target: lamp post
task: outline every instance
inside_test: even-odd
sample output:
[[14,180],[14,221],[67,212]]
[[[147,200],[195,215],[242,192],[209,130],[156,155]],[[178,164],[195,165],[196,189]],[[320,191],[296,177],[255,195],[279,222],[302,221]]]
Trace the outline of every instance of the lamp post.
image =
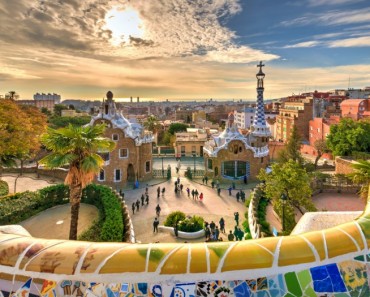
[[164,178],[164,167],[163,160],[163,156],[161,157],[162,161],[162,178]]
[[284,233],[285,229],[285,205],[287,201],[288,198],[286,194],[284,193],[282,193],[280,198],[282,202],[282,207],[283,205],[282,209],[283,213],[282,214],[282,230]]
[[196,171],[196,159],[195,161],[196,154],[193,154],[194,164],[194,175]]

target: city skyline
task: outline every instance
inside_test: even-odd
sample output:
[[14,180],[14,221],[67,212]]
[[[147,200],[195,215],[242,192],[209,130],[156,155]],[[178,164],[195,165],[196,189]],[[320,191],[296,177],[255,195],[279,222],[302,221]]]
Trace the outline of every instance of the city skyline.
[[101,99],[109,88],[119,98],[139,97],[153,100],[178,99],[256,99],[256,63],[262,59],[266,65],[265,98],[276,98],[306,91],[353,87],[360,88],[370,86],[370,6],[366,0],[340,0],[264,1],[249,0],[185,1],[111,1],[91,0],[82,2],[74,0],[50,1],[18,0],[20,1],[0,1],[0,17],[2,21],[0,57],[0,94],[15,89],[24,99],[31,98],[35,92],[54,92],[62,95],[62,99]]

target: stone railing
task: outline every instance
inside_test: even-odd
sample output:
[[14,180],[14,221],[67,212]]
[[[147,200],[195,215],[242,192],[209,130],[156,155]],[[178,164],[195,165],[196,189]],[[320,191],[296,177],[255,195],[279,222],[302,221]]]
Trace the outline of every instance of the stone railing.
[[166,243],[150,244],[98,243],[58,240],[48,240],[13,234],[0,233],[0,289],[6,297],[9,292],[16,292],[14,296],[31,293],[37,296],[59,296],[70,295],[73,291],[81,296],[103,296],[132,294],[132,296],[175,296],[184,292],[198,296],[218,296],[230,294],[237,296],[370,296],[368,268],[368,261],[370,238],[370,198],[363,215],[354,221],[328,229],[291,236],[263,238],[254,240],[231,242],[205,243]]

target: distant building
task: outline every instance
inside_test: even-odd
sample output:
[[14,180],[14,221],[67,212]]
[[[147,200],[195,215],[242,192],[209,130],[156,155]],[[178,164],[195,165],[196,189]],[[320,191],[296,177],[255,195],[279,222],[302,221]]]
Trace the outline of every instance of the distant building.
[[174,145],[175,150],[175,154],[177,157],[194,156],[203,156],[203,149],[206,142],[208,138],[207,131],[200,129],[192,128],[188,128],[186,132],[181,132],[175,133],[176,139]]
[[37,93],[33,95],[33,99],[36,100],[54,100],[55,104],[60,104],[61,100],[61,95],[54,93],[53,94],[49,93],[48,94],[42,93]]
[[103,102],[98,115],[93,117],[89,125],[93,126],[104,122],[107,126],[104,136],[109,138],[116,142],[117,146],[112,152],[108,153],[100,152],[105,161],[105,165],[96,178],[96,182],[106,184],[115,188],[121,188],[129,182],[148,180],[152,177],[152,143],[154,139],[152,133],[145,133],[143,127],[139,124],[129,122],[117,108],[113,98],[113,93],[109,91],[107,94],[107,100]]
[[297,128],[298,132],[303,139],[304,140],[308,140],[309,136],[308,134],[309,122],[313,117],[313,99],[310,95],[309,97],[300,95],[301,96],[294,96],[288,97],[288,101],[284,102],[280,109],[279,115],[277,116],[276,129],[276,140],[284,142],[287,142],[290,136],[292,128],[295,125]]
[[342,117],[353,118],[351,119],[358,120],[365,117],[370,117],[370,99],[349,99],[342,101],[342,102],[340,106],[341,108],[341,113]]
[[[253,123],[256,110],[256,108],[252,107],[244,107],[241,111],[235,110],[234,113],[234,120],[239,129],[249,129]],[[278,114],[279,113],[273,112],[266,112],[265,110],[265,120],[271,120],[275,119]]]
[[251,126],[251,132],[247,135],[241,134],[235,122],[234,112],[229,112],[228,119],[225,129],[221,134],[212,136],[212,139],[205,143],[204,154],[206,173],[207,177],[228,180],[234,180],[247,178],[247,180],[255,180],[261,168],[265,168],[269,161],[269,155],[268,142],[271,134],[265,120],[263,94],[264,90],[263,82],[265,75],[262,71],[262,62],[258,65],[260,69],[256,76],[257,78],[257,104],[253,122]]
[[61,110],[61,116],[64,117],[76,117],[89,116],[89,113],[85,112],[76,112],[76,110],[72,109],[67,109],[65,110]]

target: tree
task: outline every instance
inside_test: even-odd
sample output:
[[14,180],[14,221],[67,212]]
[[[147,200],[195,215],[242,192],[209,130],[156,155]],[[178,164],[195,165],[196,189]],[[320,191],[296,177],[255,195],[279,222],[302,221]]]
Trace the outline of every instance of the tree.
[[55,104],[54,107],[54,115],[60,117],[61,115],[61,111],[64,110],[68,110],[68,107],[62,104]]
[[367,161],[363,160],[358,160],[356,164],[355,162],[352,166],[355,170],[355,172],[349,175],[353,182],[357,184],[362,184],[360,191],[360,197],[366,201],[368,197],[370,184],[370,162],[368,159]]
[[161,125],[158,120],[154,115],[150,115],[144,123],[144,127],[149,131],[151,131],[154,135],[160,129]]
[[55,130],[49,127],[46,134],[42,135],[42,142],[51,153],[47,156],[43,158],[40,162],[49,168],[54,168],[64,166],[68,166],[69,170],[64,183],[69,186],[70,193],[71,215],[71,222],[69,239],[77,240],[77,229],[80,203],[83,189],[93,180],[95,174],[99,173],[104,163],[104,161],[97,152],[108,152],[113,150],[115,146],[115,142],[109,139],[101,137],[105,129],[104,125],[89,126],[83,127],[69,125],[68,127]]
[[301,142],[301,136],[300,136],[297,128],[296,125],[294,125],[291,132],[290,136],[286,144],[286,147],[281,151],[280,152],[278,156],[278,162],[280,163],[284,163],[290,160],[290,159],[297,163],[301,165],[303,165],[304,161],[302,156],[300,152]]
[[370,153],[370,120],[365,120],[355,121],[350,118],[342,118],[338,125],[332,125],[330,128],[330,132],[327,138],[327,144],[328,148],[332,151],[335,156],[351,156],[355,152],[361,152]]
[[[295,219],[294,210],[298,209],[302,214],[306,211],[315,211],[316,209],[311,199],[312,191],[310,185],[310,179],[305,169],[301,167],[301,165],[291,159],[287,162],[282,164],[276,163],[272,165],[272,172],[268,173],[264,170],[261,170],[258,176],[260,180],[264,181],[265,185],[264,191],[265,191],[267,197],[271,199],[274,209],[281,219],[283,215],[283,206],[285,214],[284,218],[285,224],[285,231],[291,231],[295,225]],[[285,205],[284,206],[281,197],[283,193],[287,198]]]
[[39,138],[46,128],[46,116],[44,115],[34,107],[28,106],[19,106],[12,100],[0,100],[0,159],[2,160],[0,163],[0,170],[1,172],[3,167],[14,165],[15,159],[25,160],[27,158],[39,149],[40,145]]
[[178,132],[182,132],[186,131],[186,130],[189,126],[187,124],[179,123],[174,123],[170,124],[170,125],[168,129],[168,132],[172,135],[176,135],[174,134]]
[[316,156],[314,164],[316,170],[318,162],[320,158],[321,158],[324,153],[328,152],[328,150],[326,140],[322,139],[321,139],[314,141],[314,148],[315,148],[317,152],[317,156]]

